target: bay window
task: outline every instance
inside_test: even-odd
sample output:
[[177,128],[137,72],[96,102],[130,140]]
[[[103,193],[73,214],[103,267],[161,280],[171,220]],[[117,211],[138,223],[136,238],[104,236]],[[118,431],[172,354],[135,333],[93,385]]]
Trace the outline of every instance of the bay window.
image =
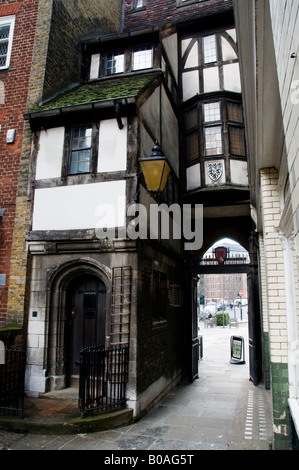
[[[242,104],[235,100],[230,99],[222,97],[217,100],[201,100],[185,111],[185,145],[186,167],[187,178],[195,179],[193,170],[197,172],[201,166],[203,170],[201,176],[198,175],[197,180],[201,182],[201,186],[205,185],[206,175],[220,173],[225,175],[225,168],[231,168],[231,162],[246,162],[246,149],[244,123]],[[217,181],[216,175],[214,181]],[[222,181],[230,182],[222,179]]]

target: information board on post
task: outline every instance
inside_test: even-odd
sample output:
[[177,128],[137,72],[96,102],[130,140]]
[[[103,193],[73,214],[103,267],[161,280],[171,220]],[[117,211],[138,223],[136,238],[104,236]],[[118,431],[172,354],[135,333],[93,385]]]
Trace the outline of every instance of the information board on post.
[[244,338],[239,336],[232,336],[231,339],[231,358],[230,363],[235,364],[246,364],[245,357]]

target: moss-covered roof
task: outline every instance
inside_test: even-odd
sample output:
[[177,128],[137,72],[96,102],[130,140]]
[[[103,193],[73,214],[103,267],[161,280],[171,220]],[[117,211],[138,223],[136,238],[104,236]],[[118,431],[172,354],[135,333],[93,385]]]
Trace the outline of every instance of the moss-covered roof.
[[55,98],[29,112],[31,113],[64,108],[89,104],[104,101],[125,98],[135,97],[152,81],[158,76],[155,74],[151,74],[144,76],[128,76],[106,80],[99,81],[78,86],[59,95]]

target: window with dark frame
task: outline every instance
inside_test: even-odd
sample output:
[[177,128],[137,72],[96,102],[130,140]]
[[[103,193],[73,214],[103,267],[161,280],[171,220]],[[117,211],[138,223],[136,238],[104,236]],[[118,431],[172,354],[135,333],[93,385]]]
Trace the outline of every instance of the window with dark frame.
[[125,56],[124,52],[114,52],[107,55],[106,69],[106,73],[107,75],[111,75],[115,74],[122,73],[125,71]]
[[186,122],[186,144],[187,162],[192,162],[200,157],[200,153],[199,138],[200,140],[199,128],[198,107],[196,106],[189,110],[186,114],[185,118]]
[[246,153],[245,134],[243,112],[242,105],[239,103],[227,101],[227,112],[228,128],[229,136],[230,154],[242,157],[246,157]]
[[92,146],[92,125],[84,125],[86,126],[75,127],[72,129],[70,143],[70,149],[68,169],[68,174],[76,174],[89,173],[91,170]]
[[116,47],[111,48],[111,44],[103,44],[100,51],[91,53],[89,59],[90,65],[89,76],[91,80],[102,78],[108,76],[125,73],[135,72],[135,71],[151,69],[154,67],[160,67],[158,61],[159,57],[158,54],[154,54],[155,48],[155,43],[149,35],[147,35],[142,44],[135,39],[130,41],[120,41]]
[[3,69],[8,68],[10,64],[10,59],[12,47],[14,28],[15,21],[15,17],[0,17],[0,70]]

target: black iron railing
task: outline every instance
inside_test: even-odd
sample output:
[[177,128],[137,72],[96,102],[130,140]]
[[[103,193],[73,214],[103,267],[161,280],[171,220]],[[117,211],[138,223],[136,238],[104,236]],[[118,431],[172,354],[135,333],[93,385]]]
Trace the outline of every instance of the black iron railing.
[[128,374],[129,352],[127,345],[120,345],[107,348],[97,345],[83,348],[80,353],[79,372],[79,405],[80,411],[83,416],[89,412],[97,410],[109,410],[124,407],[126,403],[126,386]]
[[24,351],[20,349],[11,349],[5,348],[5,363],[0,365],[0,413],[10,412],[19,413],[23,418],[24,402],[24,388],[25,366],[25,360],[26,356]]

